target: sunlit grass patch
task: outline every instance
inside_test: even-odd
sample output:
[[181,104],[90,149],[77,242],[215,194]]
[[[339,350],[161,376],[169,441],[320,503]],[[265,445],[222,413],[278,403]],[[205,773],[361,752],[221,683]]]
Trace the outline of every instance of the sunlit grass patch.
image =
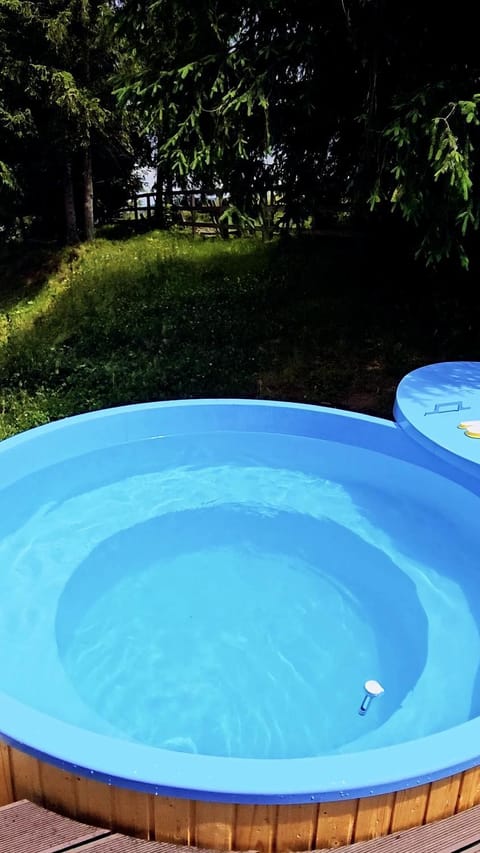
[[252,364],[256,357],[256,326],[251,317],[245,325],[246,304],[261,298],[261,293],[267,286],[270,249],[255,241],[203,242],[157,232],[123,241],[98,240],[93,244],[79,247],[75,257],[64,260],[32,299],[22,300],[0,313],[0,365],[2,372],[2,407],[0,411],[0,436],[67,414],[120,403],[180,396],[217,395],[230,386],[232,394],[256,393]]

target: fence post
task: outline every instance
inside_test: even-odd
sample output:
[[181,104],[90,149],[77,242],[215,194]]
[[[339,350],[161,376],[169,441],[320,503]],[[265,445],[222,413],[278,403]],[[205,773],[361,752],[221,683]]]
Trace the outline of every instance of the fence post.
[[193,194],[191,197],[191,206],[192,228],[192,236],[195,237],[195,223],[196,225],[195,216],[195,197]]

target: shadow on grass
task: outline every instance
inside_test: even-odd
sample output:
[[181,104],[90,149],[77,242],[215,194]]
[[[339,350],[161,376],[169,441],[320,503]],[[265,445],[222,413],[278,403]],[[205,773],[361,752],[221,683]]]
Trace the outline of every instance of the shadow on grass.
[[55,243],[32,243],[11,246],[0,253],[0,311],[7,311],[18,306],[22,301],[35,299],[51,275],[57,271],[62,264],[73,263],[77,255],[75,247],[69,247],[61,246]]

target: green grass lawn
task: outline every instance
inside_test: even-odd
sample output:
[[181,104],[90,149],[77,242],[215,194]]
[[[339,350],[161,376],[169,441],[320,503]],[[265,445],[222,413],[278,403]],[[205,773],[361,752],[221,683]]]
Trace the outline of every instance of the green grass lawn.
[[480,359],[477,294],[466,274],[454,281],[427,274],[419,267],[392,259],[390,251],[370,238],[348,235],[311,237],[267,244],[258,239],[203,240],[180,234],[153,232],[122,240],[100,239],[87,246],[14,258],[0,264],[0,369],[1,383],[0,438],[53,419],[98,408],[134,402],[193,397],[260,397],[324,404],[390,417],[396,384],[411,369],[434,360]]

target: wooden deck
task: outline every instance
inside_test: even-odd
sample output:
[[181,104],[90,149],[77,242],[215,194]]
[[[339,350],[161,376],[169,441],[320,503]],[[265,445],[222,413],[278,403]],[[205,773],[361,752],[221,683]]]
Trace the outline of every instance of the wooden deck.
[[[21,800],[0,808],[0,853],[215,853],[197,848],[173,845],[168,843],[142,840],[81,823],[61,816],[36,805],[27,800]],[[438,822],[370,841],[361,842],[345,847],[337,847],[334,853],[480,853],[480,805]],[[326,853],[325,849],[316,853]]]

